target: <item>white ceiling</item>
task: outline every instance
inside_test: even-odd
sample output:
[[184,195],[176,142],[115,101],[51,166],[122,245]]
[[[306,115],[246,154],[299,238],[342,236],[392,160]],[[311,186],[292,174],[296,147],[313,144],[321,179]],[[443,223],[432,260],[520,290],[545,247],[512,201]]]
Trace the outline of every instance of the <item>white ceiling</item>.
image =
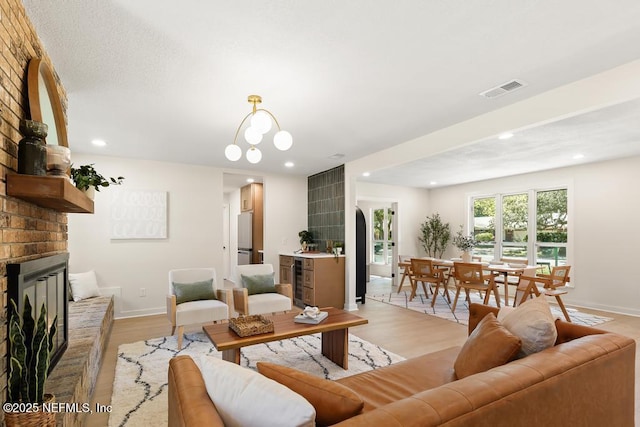
[[[565,84],[640,58],[640,3],[636,0],[565,0],[561,1],[497,0],[409,0],[241,1],[73,0],[24,0],[25,7],[67,91],[70,149],[77,152],[198,164],[268,173],[310,175],[530,97]],[[581,152],[590,161],[639,154],[640,104],[635,101],[521,132],[507,141],[485,140],[389,170],[376,171],[369,179],[380,183],[428,186],[430,181],[445,185],[573,164],[565,153]],[[263,105],[295,139],[293,149],[280,153],[269,143],[262,142],[263,162],[251,166],[244,158],[233,164],[222,155],[242,118],[250,111],[247,94],[262,95]],[[528,86],[490,101],[477,94],[513,79],[524,80]],[[464,175],[450,163],[462,154],[470,159]],[[89,142],[98,137],[109,143],[106,148],[94,148]],[[294,161],[294,168],[284,168],[284,161]],[[331,159],[338,152],[345,157]]]

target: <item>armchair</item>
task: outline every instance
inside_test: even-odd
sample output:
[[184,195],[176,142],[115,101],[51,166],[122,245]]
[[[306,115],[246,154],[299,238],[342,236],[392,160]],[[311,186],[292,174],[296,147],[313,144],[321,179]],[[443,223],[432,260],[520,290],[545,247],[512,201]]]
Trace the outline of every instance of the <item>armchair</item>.
[[172,336],[178,327],[178,351],[182,348],[184,325],[228,320],[230,316],[231,290],[216,289],[215,268],[192,268],[190,269],[178,269],[169,271],[169,292],[167,296],[167,314],[172,326]]
[[292,308],[292,302],[293,296],[291,284],[273,284],[272,288],[269,283],[266,288],[260,289],[260,293],[257,293],[255,287],[251,286],[251,278],[257,276],[273,276],[274,270],[272,264],[249,264],[237,266],[237,282],[241,287],[237,287],[233,289],[234,307],[236,312],[241,315],[247,315],[266,314],[290,311]]

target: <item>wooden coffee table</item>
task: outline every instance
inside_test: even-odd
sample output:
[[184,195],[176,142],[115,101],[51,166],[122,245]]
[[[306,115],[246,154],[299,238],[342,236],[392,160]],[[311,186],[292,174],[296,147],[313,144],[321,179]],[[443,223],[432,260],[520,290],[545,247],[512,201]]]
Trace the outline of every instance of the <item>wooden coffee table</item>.
[[324,308],[320,310],[328,312],[328,317],[318,325],[295,323],[293,319],[297,313],[292,313],[268,316],[274,322],[274,332],[245,337],[240,337],[230,329],[228,323],[216,324],[203,326],[203,331],[212,342],[216,349],[221,352],[224,360],[240,364],[240,348],[247,346],[286,339],[320,332],[322,336],[322,354],[329,359],[344,369],[348,369],[348,328],[369,323],[366,319],[346,311],[334,308]]

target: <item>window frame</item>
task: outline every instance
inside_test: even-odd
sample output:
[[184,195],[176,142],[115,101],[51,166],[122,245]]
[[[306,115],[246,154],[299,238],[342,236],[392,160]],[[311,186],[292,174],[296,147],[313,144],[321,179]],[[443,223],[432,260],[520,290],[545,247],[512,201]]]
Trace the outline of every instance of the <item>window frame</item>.
[[[504,245],[503,238],[504,231],[503,220],[503,197],[512,195],[523,194],[528,194],[527,231],[527,240],[526,244],[527,254],[527,262],[532,265],[537,265],[538,259],[538,248],[543,247],[565,247],[566,257],[564,264],[559,263],[558,265],[571,265],[571,261],[573,249],[572,216],[573,193],[571,184],[562,184],[522,190],[497,191],[493,193],[482,193],[472,194],[467,197],[468,210],[467,229],[474,232],[474,200],[493,198],[495,202],[495,232],[493,244],[493,260],[500,260],[504,247],[509,247],[514,245]],[[555,191],[564,189],[567,193],[566,207],[567,211],[567,243],[555,242],[537,242],[537,194],[540,192]],[[486,242],[487,247],[491,242]]]

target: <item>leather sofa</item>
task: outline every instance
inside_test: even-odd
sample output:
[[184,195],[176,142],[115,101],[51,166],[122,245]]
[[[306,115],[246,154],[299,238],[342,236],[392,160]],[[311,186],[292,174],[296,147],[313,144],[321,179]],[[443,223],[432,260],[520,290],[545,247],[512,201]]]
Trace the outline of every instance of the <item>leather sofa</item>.
[[[556,320],[558,335],[555,346],[495,368],[457,380],[453,368],[460,346],[417,357],[389,366],[344,378],[336,381],[356,392],[365,403],[362,412],[337,424],[341,426],[508,426],[634,426],[635,341],[622,335]],[[191,358],[180,355],[169,363],[169,426],[223,426],[222,421],[207,393],[199,370]],[[473,303],[470,308],[469,334],[487,313],[497,313],[497,309]]]

